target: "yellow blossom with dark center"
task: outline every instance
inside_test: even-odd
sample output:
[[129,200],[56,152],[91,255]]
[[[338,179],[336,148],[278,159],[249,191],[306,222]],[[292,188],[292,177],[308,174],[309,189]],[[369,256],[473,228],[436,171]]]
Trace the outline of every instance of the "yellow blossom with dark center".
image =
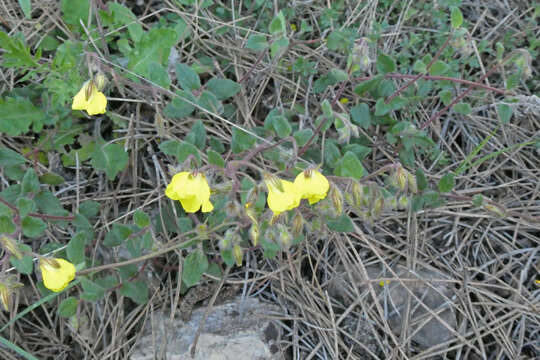
[[86,110],[89,116],[90,115],[102,114],[106,112],[107,99],[103,93],[99,91],[98,87],[93,80],[89,80],[84,84],[80,90],[75,96],[73,100],[72,107],[73,110]]
[[329,190],[329,182],[318,170],[309,169],[300,173],[295,179],[294,184],[300,193],[302,199],[307,198],[310,204],[311,205],[316,203],[320,200],[325,198]]
[[165,192],[166,196],[173,200],[179,200],[185,212],[190,213],[196,212],[200,209],[204,212],[209,212],[213,210],[213,206],[209,199],[210,199],[210,188],[204,174],[201,173],[181,172],[173,176],[171,182],[167,187]]
[[73,264],[66,260],[58,258],[41,258],[39,264],[42,275],[44,286],[49,289],[55,292],[58,292],[64,289],[75,277],[76,270]]

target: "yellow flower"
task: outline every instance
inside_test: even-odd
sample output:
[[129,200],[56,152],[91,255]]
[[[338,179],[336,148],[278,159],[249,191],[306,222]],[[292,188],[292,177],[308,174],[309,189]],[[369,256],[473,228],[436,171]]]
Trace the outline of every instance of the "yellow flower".
[[329,182],[318,170],[308,169],[299,174],[294,180],[294,184],[301,194],[301,198],[303,199],[307,198],[311,206],[320,200],[325,198],[328,192],[329,188]]
[[89,80],[84,84],[79,92],[75,96],[73,100],[72,107],[73,110],[86,110],[89,115],[102,114],[106,112],[107,99],[103,93],[99,91],[97,86],[93,80]]
[[165,192],[166,196],[173,200],[179,200],[185,212],[192,213],[196,212],[202,207],[202,212],[209,212],[213,210],[213,206],[209,200],[210,196],[210,188],[204,174],[200,173],[181,172],[173,176],[171,182],[167,187]]
[[62,290],[74,279],[76,271],[75,266],[71,263],[63,259],[57,258],[41,258],[39,264],[41,271],[44,284],[45,287],[55,292],[58,292]]
[[298,206],[300,202],[300,194],[297,188],[292,182],[274,177],[269,177],[265,179],[268,190],[267,202],[270,209],[277,215],[285,211],[290,210]]

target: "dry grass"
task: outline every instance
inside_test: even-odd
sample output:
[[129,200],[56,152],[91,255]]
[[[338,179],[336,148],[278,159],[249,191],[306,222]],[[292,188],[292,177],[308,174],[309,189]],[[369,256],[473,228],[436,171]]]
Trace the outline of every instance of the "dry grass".
[[[276,261],[263,260],[258,251],[250,253],[245,267],[232,270],[228,281],[242,284],[245,296],[259,296],[282,306],[283,348],[293,359],[428,359],[437,358],[470,359],[523,359],[540,357],[540,288],[533,282],[540,270],[540,163],[538,150],[530,146],[514,146],[529,142],[539,135],[538,99],[534,94],[535,89],[519,86],[520,101],[511,124],[500,128],[494,104],[502,100],[492,95],[484,99],[473,99],[475,106],[471,115],[446,114],[426,129],[451,160],[446,168],[436,172],[427,158],[417,162],[433,184],[450,169],[455,169],[486,137],[495,134],[477,155],[497,154],[467,170],[456,179],[455,195],[444,207],[422,211],[386,213],[372,225],[357,221],[355,233],[314,235]],[[126,359],[153,310],[161,309],[174,314],[178,299],[178,252],[144,265],[152,296],[147,306],[135,306],[113,291],[96,304],[84,303],[79,309],[78,324],[71,324],[56,315],[58,301],[40,306],[1,334],[39,358],[72,359]],[[161,216],[167,204],[162,191],[169,177],[167,167],[171,160],[154,150],[165,132],[171,139],[181,139],[196,120],[193,116],[177,122],[165,120],[164,129],[156,129],[154,115],[166,101],[165,96],[127,86],[121,97],[142,102],[113,103],[114,110],[129,125],[116,131],[129,139],[130,167],[113,184],[87,166],[63,170],[69,185],[57,192],[66,209],[76,209],[79,203],[89,198],[103,205],[94,229],[101,242],[113,222],[124,221],[139,208]],[[233,100],[238,109],[234,123],[247,128],[261,124],[270,108],[292,108],[296,102],[305,106],[307,114],[300,120],[309,125],[318,114],[321,99],[335,96],[332,90],[318,96],[296,78],[284,76],[266,57],[257,63],[257,55],[244,49],[244,39],[235,34],[239,25],[224,22],[205,9],[196,16],[176,10],[172,1],[154,1],[135,9],[143,23],[151,23],[170,11],[181,15],[190,26],[194,36],[175,47],[182,62],[192,63],[194,53],[204,53],[214,59],[229,59],[231,72],[244,81],[242,90]],[[392,264],[405,264],[413,271],[430,267],[445,275],[438,279],[417,279],[431,287],[441,283],[454,291],[449,301],[458,320],[454,339],[427,350],[416,346],[407,327],[397,334],[392,332],[387,322],[388,310],[382,307],[373,288],[381,279],[366,280],[366,266],[376,264],[388,272],[383,278],[402,282],[390,272]],[[528,15],[533,11],[528,1],[466,2],[461,9],[474,26],[471,34],[477,43],[483,40],[492,48],[506,30],[513,29],[519,41]],[[47,11],[36,10],[34,19],[25,21],[15,0],[0,3],[0,21],[7,31],[23,31],[30,43],[37,44],[51,27],[64,27],[55,2],[40,2]],[[408,32],[437,32],[428,14],[420,12],[417,21],[405,20],[405,11],[414,3],[409,0],[397,16],[393,10],[391,19],[398,19],[385,33],[380,45],[387,54],[397,51]],[[317,47],[299,44],[291,48],[286,58],[303,56],[317,62],[320,70],[341,66],[347,60],[331,53],[323,44]],[[369,34],[374,21],[388,20],[391,14],[378,12],[375,1],[361,9],[349,1],[346,24],[361,20],[358,34]],[[460,197],[479,193],[508,209],[507,216],[500,218],[474,207]],[[229,143],[231,125],[212,113],[201,118],[209,133]],[[390,147],[376,147],[364,164],[370,172],[397,160]],[[328,289],[331,278],[345,273],[349,283],[346,290],[356,301],[348,305]],[[397,114],[422,125],[438,108],[436,99],[425,99],[422,112]],[[296,1],[297,12],[308,18],[317,19],[326,1]],[[27,289],[18,298],[19,309],[38,300],[32,278]],[[33,138],[0,138],[0,144],[18,150],[32,143]],[[70,235],[52,227],[43,241],[68,242]],[[97,245],[93,256],[111,264],[122,254],[105,252]],[[233,29],[225,35],[204,31],[198,23],[204,19],[215,30],[224,26]],[[484,81],[489,86],[504,88],[505,73],[501,72]],[[6,72],[0,80],[0,91],[12,88],[15,72]],[[255,26],[259,17],[236,10],[236,19],[249,18],[242,26]],[[368,134],[371,139],[384,139],[384,129],[378,128]],[[426,42],[420,53],[433,55],[437,48]],[[482,69],[489,69],[493,60],[477,57]],[[0,358],[17,359],[13,354],[0,347]],[[345,88],[343,95],[354,100],[353,86]],[[271,169],[267,160],[257,156],[256,164]],[[469,73],[464,78],[476,80],[483,74]],[[164,234],[154,234],[161,243],[169,241]],[[8,322],[10,314],[2,313],[1,322]],[[101,58],[103,66],[110,67],[108,60]],[[172,270],[159,264],[173,264]],[[317,28],[313,33],[323,37]]]

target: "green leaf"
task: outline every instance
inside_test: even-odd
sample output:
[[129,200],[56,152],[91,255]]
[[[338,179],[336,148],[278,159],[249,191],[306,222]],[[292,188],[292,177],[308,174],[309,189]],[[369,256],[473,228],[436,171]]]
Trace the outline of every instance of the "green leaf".
[[355,179],[359,179],[363,177],[364,173],[364,168],[362,164],[356,155],[352,151],[347,151],[342,158],[338,163],[334,172],[336,175],[346,177],[351,177]]
[[292,131],[292,128],[289,122],[285,116],[282,115],[272,116],[272,124],[274,129],[280,138],[284,138],[290,135]]
[[114,144],[108,144],[101,146],[96,146],[92,158],[91,163],[94,168],[105,172],[109,180],[114,180],[118,174],[126,168],[129,158],[123,147],[121,145],[112,143]]
[[241,85],[232,80],[226,79],[213,78],[208,81],[206,85],[208,90],[216,96],[218,100],[223,100],[232,97],[238,93],[241,89]]
[[186,286],[190,287],[196,284],[201,278],[203,274],[207,269],[209,265],[208,260],[206,256],[202,250],[198,249],[191,253],[187,256],[184,262],[182,275],[182,279]]
[[19,67],[26,68],[39,66],[38,61],[41,56],[39,49],[35,57],[32,56],[30,47],[26,45],[22,38],[15,36],[10,36],[0,30],[0,48],[2,48],[6,51],[2,54],[2,66],[7,67]]
[[180,119],[190,115],[194,112],[195,108],[193,104],[197,104],[198,100],[191,92],[181,90],[177,92],[177,96],[173,98],[171,102],[164,108],[164,115],[176,119]]
[[313,135],[313,131],[311,129],[307,128],[305,129],[299,130],[295,132],[294,133],[293,135],[297,144],[298,147],[304,146],[309,140]]
[[39,177],[39,182],[43,183],[44,184],[51,185],[55,186],[63,184],[66,180],[61,176],[55,173],[51,172],[47,172]]
[[88,201],[81,202],[78,210],[80,214],[81,214],[87,218],[93,218],[97,216],[99,212],[100,208],[100,204],[98,202],[90,200],[86,200]]
[[22,228],[24,236],[32,238],[36,238],[42,235],[47,227],[46,223],[40,219],[34,217],[26,216],[22,218]]
[[375,110],[375,116],[381,116],[386,114],[390,112],[391,110],[391,105],[386,103],[384,98],[379,98],[376,103]]
[[226,265],[231,266],[231,267],[235,265],[236,262],[233,255],[232,249],[223,249],[225,250],[221,250],[220,253],[222,259]]
[[236,127],[233,127],[232,131],[231,150],[235,153],[239,153],[252,148],[256,141],[255,137],[247,132]]
[[446,193],[451,191],[455,185],[454,174],[450,173],[446,173],[440,180],[438,184],[439,191],[442,193]]
[[36,210],[36,205],[34,201],[26,197],[19,197],[16,202],[16,206],[19,210],[20,216],[25,216],[29,213],[37,211]]
[[136,225],[140,228],[144,228],[150,225],[150,218],[145,212],[141,210],[137,210],[133,215],[133,220]]
[[273,19],[269,25],[269,32],[275,37],[285,36],[286,34],[286,21],[284,15],[282,11],[280,11]]
[[204,149],[206,142],[206,130],[202,120],[198,119],[192,126],[190,132],[186,136],[184,140],[194,145],[200,149]]
[[180,85],[184,90],[189,91],[198,90],[201,86],[200,79],[198,75],[193,68],[183,63],[176,63],[176,72],[177,80]]
[[71,238],[67,245],[66,251],[68,260],[74,264],[79,264],[85,262],[85,244],[87,236],[85,232],[78,232]]
[[0,166],[4,167],[24,164],[26,160],[23,156],[18,153],[14,151],[4,147],[0,147]]
[[419,60],[416,60],[413,66],[413,70],[416,72],[421,73],[425,73],[427,69],[426,65],[422,60],[418,59]]
[[360,103],[350,109],[350,113],[351,117],[353,123],[367,130],[371,125],[371,118],[369,106],[365,103]]
[[441,76],[445,74],[450,70],[450,66],[444,62],[440,60],[436,60],[432,65],[429,70],[430,75],[437,76]]
[[507,124],[509,123],[513,113],[513,108],[510,106],[506,104],[497,104],[497,111],[502,124]]
[[35,106],[27,99],[21,98],[15,98],[7,97],[6,99],[0,98],[0,112],[3,116],[0,116],[0,133],[4,133],[12,136],[16,136],[24,134],[29,131],[29,127],[33,124],[34,129],[41,130],[43,123],[47,118],[47,114],[42,109]]
[[112,225],[112,230],[107,233],[103,242],[103,246],[112,247],[120,245],[134,232],[129,226],[116,223]]
[[327,218],[327,225],[330,230],[340,232],[353,232],[354,230],[354,226],[352,221],[348,215],[344,214],[341,215],[341,216],[335,219],[329,218]]
[[272,58],[278,58],[282,56],[286,51],[289,45],[289,39],[285,37],[282,37],[272,42],[270,46],[270,53]]
[[323,112],[323,115],[330,119],[333,118],[334,112],[330,103],[326,98],[321,104],[321,108]]
[[0,215],[0,233],[6,234],[10,234],[14,232],[15,232],[16,228],[14,223],[13,222],[11,217],[7,215]]
[[470,114],[471,112],[471,108],[470,104],[462,102],[459,103],[454,105],[453,108],[454,111],[459,114],[466,115]]
[[327,141],[325,142],[324,153],[324,157],[325,165],[329,166],[330,168],[334,168],[338,163],[341,157],[341,153],[334,141]]
[[385,77],[382,75],[378,75],[367,81],[362,82],[354,88],[354,92],[360,96],[361,96],[366,92],[375,90],[383,79]]
[[160,64],[155,61],[151,61],[148,66],[148,73],[147,71],[148,80],[168,90],[170,84],[170,80],[169,75],[166,68]]
[[208,162],[213,165],[223,168],[225,167],[225,162],[219,153],[211,149],[208,149],[207,154],[208,158]]
[[31,18],[31,13],[32,9],[31,8],[31,4],[30,0],[18,0],[20,6],[26,18],[29,19]]
[[480,194],[477,194],[473,196],[472,202],[474,206],[478,207],[482,206],[482,205],[484,201],[484,197]]
[[444,90],[439,93],[439,96],[444,105],[447,106],[451,103],[452,99],[452,92],[449,90]]
[[452,28],[456,29],[460,27],[463,23],[463,16],[459,8],[457,7],[452,7],[451,12],[451,24]]
[[10,256],[10,262],[17,270],[19,272],[22,274],[29,275],[33,273],[33,259],[30,255],[25,255],[21,258],[23,259],[18,259],[14,256]]
[[81,295],[80,298],[86,301],[95,302],[102,298],[105,294],[105,288],[90,280],[85,277],[80,277],[82,287],[84,291]]
[[383,53],[380,53],[377,58],[377,62],[376,65],[377,69],[380,73],[385,74],[393,72],[396,70],[396,64],[393,58]]
[[266,39],[266,35],[260,34],[253,34],[249,36],[249,37],[246,44],[246,48],[256,51],[261,51],[267,48],[268,48],[268,43]]
[[141,280],[135,280],[137,281],[124,282],[119,292],[121,295],[129,298],[139,305],[145,304],[148,300],[149,292],[147,284]]
[[177,35],[175,30],[167,28],[152,28],[149,32],[144,32],[141,39],[132,50],[128,56],[129,60],[127,65],[128,69],[144,77],[148,77],[149,63],[156,62],[161,65],[165,65],[168,63],[168,59],[171,47],[176,43]]
[[428,183],[424,173],[421,169],[417,169],[415,173],[417,182],[418,190],[421,191],[425,190],[428,186]]
[[22,194],[25,195],[31,193],[35,193],[39,192],[40,186],[39,180],[33,168],[29,168],[25,174],[22,181]]
[[135,42],[139,42],[144,32],[142,27],[137,18],[130,9],[120,4],[115,2],[110,1],[106,4],[113,16],[115,22],[122,25],[126,25],[130,36],[133,41]]
[[209,91],[203,91],[199,97],[197,101],[198,105],[209,112],[215,114],[222,114],[224,110],[223,104],[219,101],[215,95]]
[[63,15],[63,19],[67,24],[80,26],[80,21],[87,25],[88,20],[89,8],[89,4],[88,0],[61,0],[61,8]]
[[58,315],[61,317],[68,318],[75,315],[76,313],[79,302],[78,298],[72,297],[67,297],[67,298],[63,300],[60,304],[58,308]]
[[186,142],[183,142],[179,144],[176,156],[177,160],[181,163],[185,161],[188,157],[188,156],[193,155],[199,164],[200,164],[200,156],[199,151],[197,147],[191,144]]

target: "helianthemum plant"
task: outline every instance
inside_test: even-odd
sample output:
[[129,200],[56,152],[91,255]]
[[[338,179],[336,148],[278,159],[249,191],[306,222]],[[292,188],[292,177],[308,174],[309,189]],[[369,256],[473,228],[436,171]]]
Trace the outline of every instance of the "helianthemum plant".
[[60,258],[40,258],[39,264],[42,275],[44,286],[50,290],[56,292],[62,291],[75,277],[76,270],[74,265],[68,261]]
[[213,206],[209,199],[210,199],[210,188],[204,174],[197,172],[181,172],[173,176],[173,177],[165,192],[166,196],[173,200],[179,200],[185,212],[190,213],[197,212],[200,208],[202,212],[209,212],[213,210]]

